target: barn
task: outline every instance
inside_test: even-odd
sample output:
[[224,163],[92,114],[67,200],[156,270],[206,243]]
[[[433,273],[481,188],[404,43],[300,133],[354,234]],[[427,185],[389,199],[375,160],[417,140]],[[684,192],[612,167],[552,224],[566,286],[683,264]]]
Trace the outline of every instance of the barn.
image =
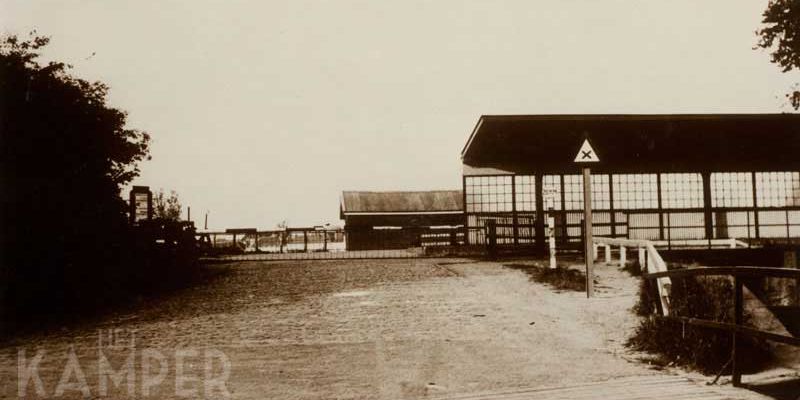
[[562,248],[579,248],[582,235],[583,181],[580,166],[574,161],[585,140],[589,142],[599,160],[591,164],[591,179],[594,235],[666,241],[672,243],[731,238],[753,245],[768,243],[792,243],[800,237],[800,115],[782,114],[694,114],[690,115],[485,115],[480,117],[462,151],[464,211],[466,239],[471,244],[485,244],[487,220],[494,220],[497,226],[497,241],[500,246],[544,248],[547,217],[552,217],[557,244]]
[[463,194],[458,190],[433,191],[343,191],[340,203],[340,218],[345,221],[346,250],[398,249],[419,246],[421,235],[442,230],[450,230],[463,225]]

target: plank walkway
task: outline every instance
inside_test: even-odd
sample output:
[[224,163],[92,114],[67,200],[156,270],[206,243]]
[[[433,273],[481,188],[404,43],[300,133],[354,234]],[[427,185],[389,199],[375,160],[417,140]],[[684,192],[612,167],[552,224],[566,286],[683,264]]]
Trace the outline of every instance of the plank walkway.
[[531,400],[546,399],[550,400],[565,399],[604,399],[627,400],[681,400],[685,399],[700,400],[744,400],[763,399],[764,397],[748,391],[727,386],[713,386],[707,385],[703,382],[695,382],[687,378],[674,376],[638,376],[634,377],[619,378],[607,381],[587,383],[563,387],[522,389],[497,392],[492,392],[444,397],[438,398],[442,400]]

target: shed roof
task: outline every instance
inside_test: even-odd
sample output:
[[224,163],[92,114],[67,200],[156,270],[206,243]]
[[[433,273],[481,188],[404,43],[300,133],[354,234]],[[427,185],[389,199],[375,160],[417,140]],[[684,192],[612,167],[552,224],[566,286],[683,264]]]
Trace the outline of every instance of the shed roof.
[[438,191],[383,191],[379,192],[369,191],[344,191],[342,197],[341,208],[342,214],[363,213],[379,214],[398,213],[428,213],[459,212],[463,211],[463,199],[461,190],[442,190]]
[[480,118],[462,151],[462,162],[471,166],[496,168],[518,172],[554,172],[567,171],[575,168],[574,159],[584,139],[589,139],[601,162],[592,165],[593,169],[615,171],[627,170],[636,171],[774,170],[800,167],[800,114],[671,114],[667,115],[485,115]]

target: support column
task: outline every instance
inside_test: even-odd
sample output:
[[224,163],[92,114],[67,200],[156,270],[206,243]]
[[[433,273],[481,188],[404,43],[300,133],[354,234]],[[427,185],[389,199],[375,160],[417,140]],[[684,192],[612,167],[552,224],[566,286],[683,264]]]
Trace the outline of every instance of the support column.
[[710,240],[713,239],[713,222],[711,198],[711,192],[710,171],[701,173],[703,189],[703,203],[704,213],[705,231],[706,239]]
[[659,229],[659,240],[664,240],[664,232],[663,209],[662,197],[661,178],[661,173],[656,173],[657,181],[657,205],[658,209]]
[[468,223],[469,223],[468,211],[467,196],[467,186],[466,184],[467,176],[462,175],[462,194],[463,216],[464,238],[464,244],[467,245],[469,244],[469,234],[470,232]]
[[517,175],[511,175],[512,191],[512,226],[513,242],[515,246],[519,244],[519,224],[517,212],[516,188],[517,178],[516,180]]
[[544,213],[543,190],[543,173],[537,172],[535,176],[535,216],[535,244],[537,252],[541,252],[543,255],[545,248],[545,237],[544,220],[545,218]]
[[616,231],[616,218],[614,206],[613,176],[613,174],[608,174],[609,205],[610,213],[610,233],[612,238],[617,238]]
[[[756,172],[751,172],[752,181],[753,197],[753,211],[754,217],[753,221],[754,227],[754,235],[756,239],[760,238],[759,226],[758,203],[756,176]],[[748,225],[748,236],[749,234],[749,223]]]

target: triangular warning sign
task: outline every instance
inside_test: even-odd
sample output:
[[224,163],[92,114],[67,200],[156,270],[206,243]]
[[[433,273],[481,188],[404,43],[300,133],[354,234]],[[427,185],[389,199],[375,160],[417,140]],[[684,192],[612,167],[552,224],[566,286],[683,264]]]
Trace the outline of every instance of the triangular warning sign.
[[597,162],[601,161],[587,139],[585,139],[578,153],[575,158],[574,162],[579,162],[577,163],[586,162]]

